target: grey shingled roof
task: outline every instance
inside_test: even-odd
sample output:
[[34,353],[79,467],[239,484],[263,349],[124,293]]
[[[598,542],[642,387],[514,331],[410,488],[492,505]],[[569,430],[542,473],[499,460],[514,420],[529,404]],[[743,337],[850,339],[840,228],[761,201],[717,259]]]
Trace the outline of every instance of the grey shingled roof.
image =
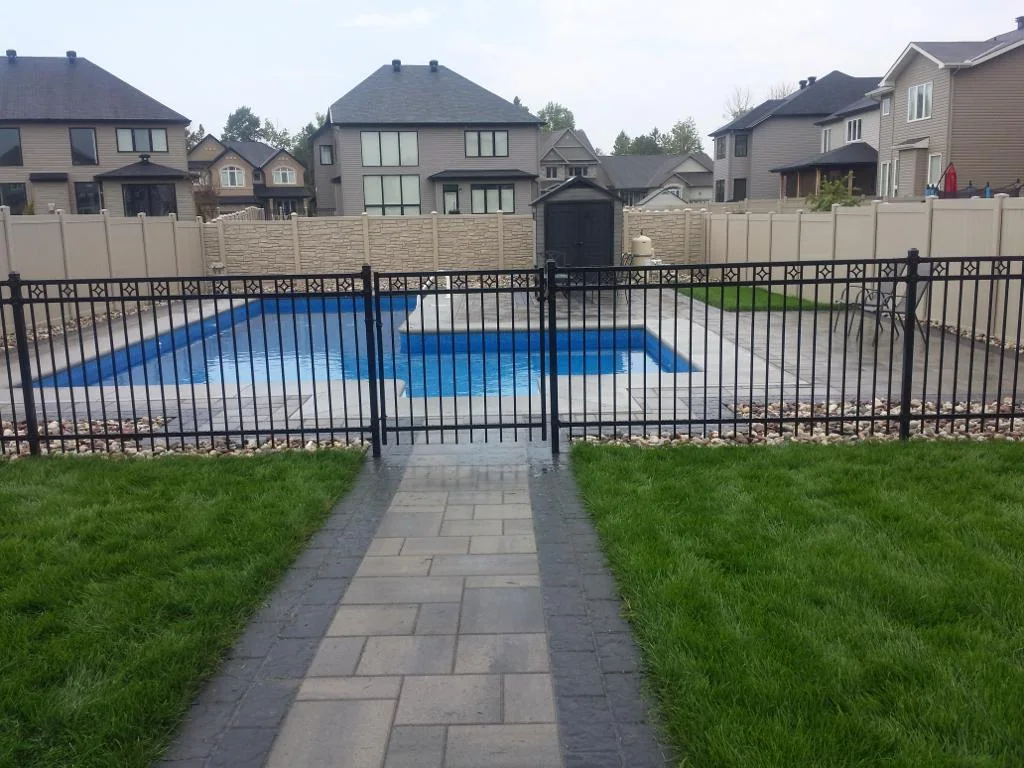
[[188,123],[188,119],[86,59],[79,57],[71,61],[66,57],[18,57],[12,62],[6,57],[0,58],[0,120],[35,121],[134,121]]
[[786,172],[815,167],[863,165],[872,165],[878,162],[878,153],[873,147],[865,142],[852,142],[825,153],[820,153],[802,161],[770,169],[771,172]]
[[749,129],[759,122],[776,107],[784,101],[780,99],[769,99],[756,106],[746,113],[734,119],[710,134],[713,137],[732,131]]
[[665,177],[677,166],[685,160],[687,156],[653,155],[613,155],[600,158],[601,164],[607,173],[612,186],[617,189],[647,189],[660,185]]
[[917,42],[913,44],[945,64],[959,64],[968,63],[983,56],[997,51],[1024,40],[1024,30],[1014,30],[983,41],[925,42]]
[[154,179],[158,178],[169,179],[177,179],[186,178],[187,174],[182,170],[150,162],[144,162],[140,161],[117,169],[96,175],[95,179]]
[[868,111],[880,109],[880,105],[878,101],[869,97],[864,96],[840,109],[821,120],[815,123],[820,125],[841,119],[845,117]]
[[225,141],[221,143],[229,150],[233,151],[255,167],[260,168],[281,150],[259,141]]
[[335,124],[540,124],[544,122],[523,109],[476,84],[444,66],[439,66],[435,72],[425,65],[403,65],[397,73],[390,64],[380,68],[331,105],[328,120]]

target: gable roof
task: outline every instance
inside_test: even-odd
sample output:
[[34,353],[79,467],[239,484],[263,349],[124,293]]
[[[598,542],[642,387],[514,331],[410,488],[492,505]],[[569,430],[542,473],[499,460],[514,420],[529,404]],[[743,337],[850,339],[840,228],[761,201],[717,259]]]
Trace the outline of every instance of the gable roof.
[[875,148],[863,141],[849,143],[825,153],[819,153],[802,161],[769,169],[773,173],[794,171],[806,168],[817,167],[864,165],[874,165],[878,160],[878,154]]
[[862,98],[877,85],[878,77],[854,77],[835,70],[780,100],[768,100],[746,114],[718,129],[710,135],[715,136],[734,131],[751,129],[768,119],[776,117],[821,117],[829,115]]
[[444,66],[431,67],[422,65],[400,65],[397,72],[393,64],[381,67],[332,104],[328,112],[328,122],[341,125],[388,124],[513,124],[540,125],[543,121],[516,105],[487,90]]
[[895,78],[905,67],[911,57],[916,54],[921,55],[929,59],[940,68],[956,69],[973,67],[1018,48],[1024,45],[1024,29],[1015,29],[986,40],[978,41],[927,41],[911,42],[902,53],[877,86],[882,89],[893,86]]
[[553,150],[564,160],[566,159],[559,150],[558,144],[565,138],[567,134],[575,138],[581,148],[590,154],[594,160],[600,160],[585,133],[581,130],[565,128],[552,131],[541,131],[538,146],[538,157],[543,158]]
[[182,170],[151,162],[147,159],[130,164],[117,169],[96,175],[94,179],[179,179],[186,178],[187,174]]
[[0,58],[0,120],[37,121],[142,121],[188,124],[190,120],[83,57],[16,57],[12,60],[8,57]]
[[612,199],[621,202],[621,198],[616,194],[592,180],[581,176],[573,176],[558,184],[549,188],[543,192],[529,204],[533,206],[572,187],[583,186],[590,188],[602,193]]
[[842,119],[846,117],[865,112],[880,109],[880,102],[872,97],[864,96],[840,109],[819,121],[816,121],[815,125],[821,125]]
[[664,180],[688,156],[664,155],[613,155],[599,158],[602,166],[608,175],[611,186],[620,189],[645,189],[660,186]]
[[233,151],[256,168],[262,168],[266,163],[283,150],[278,149],[260,141],[224,141],[223,143],[228,151]]

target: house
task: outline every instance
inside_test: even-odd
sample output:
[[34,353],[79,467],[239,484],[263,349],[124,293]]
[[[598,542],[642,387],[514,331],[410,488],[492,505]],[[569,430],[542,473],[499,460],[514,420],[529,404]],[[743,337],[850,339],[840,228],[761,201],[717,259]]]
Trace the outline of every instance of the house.
[[539,140],[540,188],[543,192],[571,177],[579,177],[595,179],[599,177],[601,159],[590,142],[584,131],[569,128],[552,131],[541,131]]
[[711,200],[713,162],[705,153],[699,152],[684,156],[666,155],[616,155],[602,157],[599,181],[612,190],[628,205],[635,205],[657,191],[669,187],[680,187],[682,196],[690,203]]
[[834,71],[820,78],[812,77],[800,81],[799,89],[783,99],[770,99],[731,121],[710,134],[714,140],[714,198],[716,202],[777,198],[779,194],[779,179],[771,170],[798,163],[819,151],[821,132],[818,123],[865,96],[877,83],[877,79],[870,77],[854,77],[839,71]]
[[305,185],[305,168],[291,153],[259,141],[221,141],[208,134],[188,154],[188,168],[197,187],[212,187],[215,193],[218,209],[222,212],[229,212],[252,206],[263,208],[270,215],[285,215],[295,212],[308,215],[310,194]]
[[876,173],[878,162],[880,104],[874,99],[864,96],[816,123],[821,129],[821,142],[817,152],[800,161],[771,169],[772,173],[780,173],[779,192],[781,198],[800,198],[820,192],[822,180],[844,179],[851,194],[873,195],[876,188]]
[[0,61],[0,204],[9,206],[16,213],[62,210],[68,213],[95,214],[106,208],[113,215],[165,215],[173,212],[187,218],[196,214],[187,167],[184,135],[190,120],[70,50],[64,57],[25,57],[10,49]]
[[989,183],[995,189],[1008,187],[1024,174],[1024,16],[1016,18],[1014,30],[983,41],[910,43],[871,94],[880,101],[880,123],[878,192],[881,197],[920,197],[928,184],[943,187],[945,170],[954,163],[961,190],[972,180],[978,189]]
[[427,65],[404,65],[397,59],[381,67],[330,106],[326,122],[311,140],[318,213],[325,215],[418,215],[436,211],[446,213],[527,213],[537,191],[539,132],[543,121],[433,60]]

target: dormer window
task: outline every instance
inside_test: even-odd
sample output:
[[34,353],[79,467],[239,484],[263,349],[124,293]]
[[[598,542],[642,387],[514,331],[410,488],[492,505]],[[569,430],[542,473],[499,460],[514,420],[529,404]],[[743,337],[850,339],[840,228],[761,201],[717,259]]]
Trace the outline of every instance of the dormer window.
[[245,173],[242,168],[235,166],[225,166],[220,171],[220,186],[226,188],[236,188],[245,186]]

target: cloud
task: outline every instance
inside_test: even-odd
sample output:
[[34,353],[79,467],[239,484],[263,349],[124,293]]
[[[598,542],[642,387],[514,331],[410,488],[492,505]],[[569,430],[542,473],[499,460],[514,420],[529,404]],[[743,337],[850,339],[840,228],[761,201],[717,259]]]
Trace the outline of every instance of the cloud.
[[386,12],[376,13],[363,13],[343,21],[341,26],[364,28],[392,28],[427,25],[435,18],[430,11],[423,9],[412,9],[405,11]]

